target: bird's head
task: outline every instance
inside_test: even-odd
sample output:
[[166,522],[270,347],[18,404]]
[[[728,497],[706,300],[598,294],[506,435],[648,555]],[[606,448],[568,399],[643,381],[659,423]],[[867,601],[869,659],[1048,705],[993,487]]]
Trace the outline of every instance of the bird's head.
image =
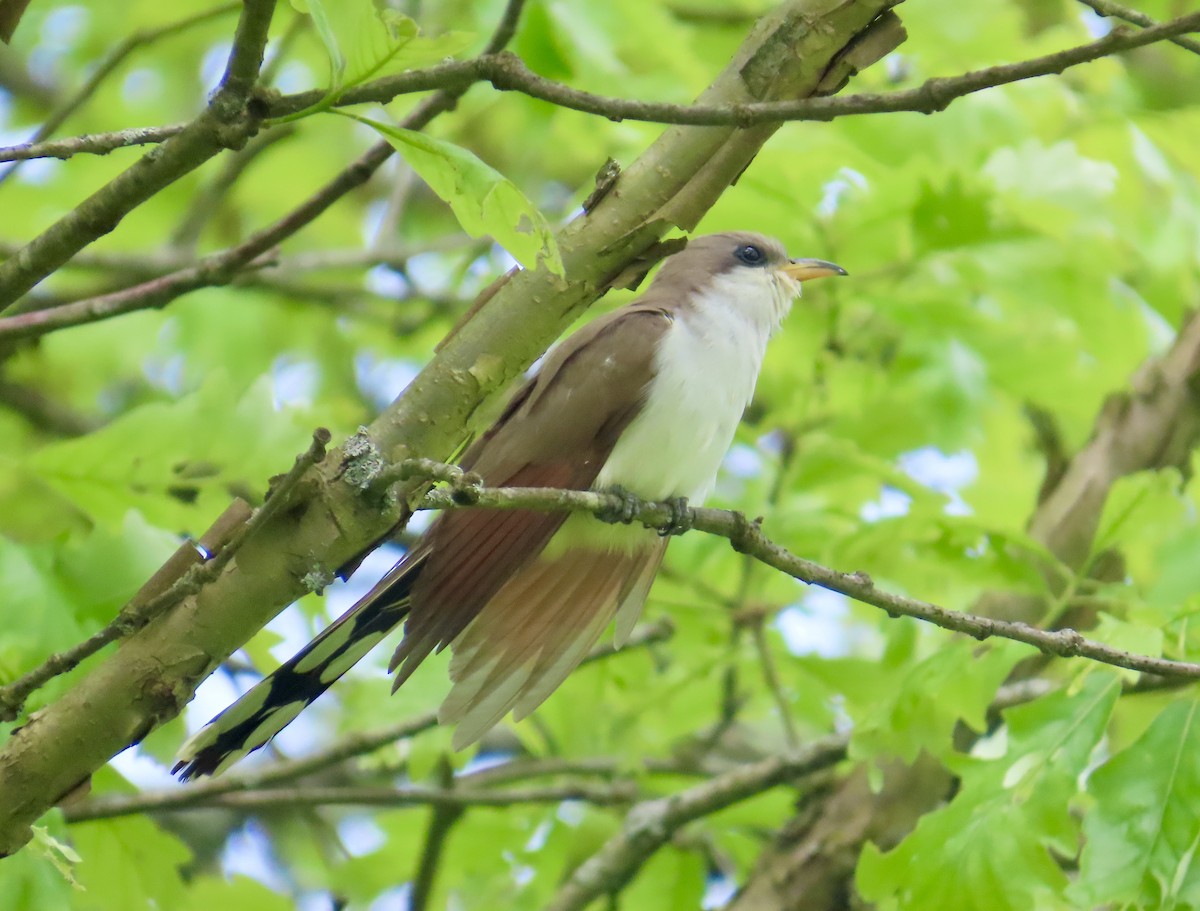
[[831,262],[808,258],[792,259],[778,240],[752,232],[726,232],[696,237],[680,252],[666,259],[655,281],[656,287],[720,300],[756,319],[765,319],[774,328],[781,322],[794,299],[800,295],[802,283],[823,277],[847,275],[846,270]]

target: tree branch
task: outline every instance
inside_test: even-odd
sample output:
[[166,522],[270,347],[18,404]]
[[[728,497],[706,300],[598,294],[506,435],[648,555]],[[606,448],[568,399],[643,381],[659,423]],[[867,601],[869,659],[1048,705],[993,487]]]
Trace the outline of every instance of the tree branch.
[[[735,549],[806,584],[813,584],[887,611],[890,616],[910,617],[981,640],[997,637],[1021,642],[1059,657],[1081,657],[1123,668],[1166,677],[1200,678],[1200,664],[1135,654],[1093,641],[1070,629],[1044,630],[1024,623],[994,619],[941,607],[932,603],[878,589],[866,573],[838,571],[797,556],[766,537],[760,526],[740,512],[702,507],[688,507],[684,522],[689,528],[726,538]],[[591,512],[595,516],[612,515],[629,499],[602,491],[578,491],[549,488],[488,488],[463,485],[456,489],[430,491],[420,509],[485,508]],[[652,529],[671,529],[673,511],[669,503],[637,503],[632,520]]]
[[[468,61],[459,61],[393,75],[349,89],[336,102],[340,106],[368,103],[388,103],[399,96],[442,88],[463,91],[473,84],[484,80],[500,91],[514,91],[562,107],[615,120],[630,120],[690,126],[746,126],[797,121],[827,121],[844,116],[897,112],[934,113],[942,110],[959,97],[1027,79],[1059,74],[1072,67],[1160,41],[1170,41],[1191,49],[1198,43],[1179,35],[1200,30],[1200,13],[1192,13],[1161,24],[1143,16],[1147,29],[1132,31],[1118,27],[1101,39],[1036,58],[946,77],[935,77],[912,89],[890,93],[863,93],[834,97],[808,97],[789,101],[682,105],[631,100],[598,95],[538,76],[519,58],[509,53],[490,53]],[[124,142],[121,132],[41,144],[36,150],[21,145],[0,150],[0,161],[37,157],[65,157],[82,152],[106,153],[121,145],[155,141],[142,131],[131,131]],[[289,116],[316,104],[326,96],[322,89],[281,97],[269,106],[270,118]],[[1116,10],[1107,0],[1093,0],[1098,5]]]
[[34,426],[40,430],[61,436],[71,437],[86,434],[101,426],[102,420],[76,411],[64,403],[54,400],[35,387],[11,381],[0,377],[0,404],[20,414]]
[[161,143],[183,132],[188,124],[175,124],[166,126],[131,128],[105,133],[83,135],[54,140],[22,143],[6,147],[0,147],[0,163],[41,158],[67,159],[79,154],[105,155],[117,149],[140,145]]
[[834,765],[845,757],[848,736],[836,736],[819,741],[804,748],[741,767],[675,794],[637,804],[627,813],[622,830],[573,871],[547,907],[547,911],[581,911],[597,898],[617,891],[627,883],[650,855],[667,842],[678,829],[690,822],[786,782]]
[[[334,805],[351,806],[406,807],[410,806],[501,807],[532,803],[557,803],[570,800],[581,800],[598,805],[627,804],[636,798],[636,788],[628,782],[606,785],[577,782],[535,788],[480,790],[431,788],[422,786],[352,786],[277,788],[235,791],[209,797],[204,802],[205,808],[221,808],[241,811]],[[117,799],[92,801],[88,803],[64,808],[64,816],[72,823],[123,815],[134,812],[170,812],[190,809],[169,798],[171,792],[162,792],[165,798],[159,806],[142,799],[135,810],[120,806]]]
[[[1141,30],[1115,29],[1098,40],[1025,61],[991,67],[954,76],[933,78],[912,89],[890,93],[865,93],[834,97],[812,97],[785,101],[682,105],[639,101],[596,95],[536,75],[514,54],[501,53],[390,76],[348,90],[337,104],[386,103],[401,95],[433,88],[486,81],[499,91],[513,91],[566,108],[611,119],[699,126],[741,126],[798,121],[826,121],[849,115],[904,112],[932,113],[945,109],[953,100],[976,92],[1032,78],[1059,74],[1072,67],[1200,29],[1200,13],[1193,13]],[[320,90],[282,97],[270,108],[270,117],[287,116],[311,106],[325,97]]]
[[[1153,27],[1158,24],[1154,19],[1136,10],[1126,7],[1111,0],[1078,0],[1103,17],[1120,19],[1144,27]],[[1200,42],[1192,39],[1180,37],[1168,38],[1171,43],[1195,53],[1200,54]]]

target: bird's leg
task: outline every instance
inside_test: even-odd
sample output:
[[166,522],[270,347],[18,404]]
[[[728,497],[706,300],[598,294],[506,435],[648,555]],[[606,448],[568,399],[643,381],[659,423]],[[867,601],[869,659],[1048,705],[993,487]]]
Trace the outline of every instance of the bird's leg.
[[681,496],[670,498],[665,502],[670,511],[670,519],[667,525],[656,530],[661,537],[680,535],[690,530],[694,524],[687,497]]
[[611,507],[606,507],[595,514],[600,520],[610,524],[631,524],[642,504],[642,500],[618,484],[603,489],[601,492],[620,499],[620,503]]

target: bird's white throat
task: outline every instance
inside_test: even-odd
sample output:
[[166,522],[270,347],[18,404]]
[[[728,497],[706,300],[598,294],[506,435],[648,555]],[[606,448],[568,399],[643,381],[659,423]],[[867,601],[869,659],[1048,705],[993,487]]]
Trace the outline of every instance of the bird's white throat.
[[709,495],[740,418],[751,399],[770,335],[780,326],[799,290],[799,284],[775,270],[757,269],[722,273],[686,307],[680,309],[655,354],[655,375],[648,388],[645,406],[620,437],[597,480],[597,487],[619,485],[643,498],[659,500],[683,495],[697,505]]

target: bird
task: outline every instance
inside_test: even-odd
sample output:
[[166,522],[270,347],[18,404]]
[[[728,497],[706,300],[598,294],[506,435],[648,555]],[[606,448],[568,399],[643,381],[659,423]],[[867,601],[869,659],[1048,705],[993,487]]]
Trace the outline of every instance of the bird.
[[[518,721],[539,706],[577,666],[611,623],[618,648],[630,636],[670,538],[635,524],[605,523],[580,513],[464,508],[444,512],[371,591],[296,654],[197,732],[181,748],[173,771],[183,780],[222,772],[244,755],[261,748],[402,622],[404,634],[389,664],[395,692],[430,653],[451,647],[451,687],[437,714],[441,724],[456,725],[451,744],[458,751],[475,742],[511,711]],[[494,423],[464,453],[459,465],[491,486],[613,490],[643,500],[698,505],[708,496],[756,385],[769,338],[781,327],[804,281],[847,273],[842,267],[820,259],[790,259],[780,241],[752,232],[727,232],[697,236],[663,262],[644,295],[577,330],[549,353],[538,370],[521,385]]]

